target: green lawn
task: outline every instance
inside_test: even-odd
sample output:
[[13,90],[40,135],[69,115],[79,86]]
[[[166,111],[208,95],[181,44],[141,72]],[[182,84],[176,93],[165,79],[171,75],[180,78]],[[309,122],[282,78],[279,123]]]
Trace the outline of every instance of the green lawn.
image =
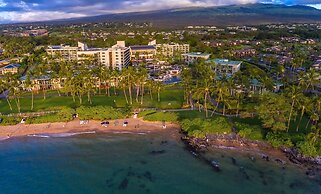
[[[146,92],[143,105],[136,102],[135,98],[135,94],[133,92],[133,103],[132,107],[135,108],[141,107],[142,108],[149,108],[172,109],[181,108],[183,104],[183,90],[176,88],[167,88],[161,92],[161,100],[159,103],[157,99],[157,94],[154,94],[152,101],[150,95]],[[65,106],[67,107],[76,108],[80,106],[78,97],[74,103],[72,97],[62,96],[57,96],[56,97],[57,93],[53,91],[47,93],[48,97],[44,101],[43,96],[40,92],[35,98],[34,101],[34,111],[51,110],[57,107]],[[119,96],[114,96],[112,93],[111,97],[103,95],[97,95],[92,97],[93,104],[90,105],[85,96],[83,97],[83,101],[82,105],[86,106],[96,106],[101,105],[106,106],[110,106],[118,108],[126,107],[126,101],[121,91]],[[0,113],[6,114],[18,112],[14,100],[10,100],[14,111],[11,111],[8,104],[6,100],[0,100]],[[31,99],[30,94],[26,94],[20,99],[21,103],[21,112],[31,112]]]
[[[183,111],[177,112],[179,120],[180,121],[184,120],[185,119],[193,119],[198,118],[205,119],[205,113],[204,111],[200,112],[197,110],[192,110],[194,111],[190,110],[192,111]],[[209,117],[209,119],[211,118],[213,117]]]

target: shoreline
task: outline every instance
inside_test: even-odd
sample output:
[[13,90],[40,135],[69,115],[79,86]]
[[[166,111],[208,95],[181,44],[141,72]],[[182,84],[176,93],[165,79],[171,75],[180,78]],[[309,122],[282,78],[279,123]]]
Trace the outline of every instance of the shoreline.
[[[79,118],[69,122],[34,124],[19,124],[11,126],[0,126],[0,141],[8,140],[17,137],[38,137],[42,138],[57,137],[67,137],[85,134],[110,133],[119,134],[144,134],[155,133],[163,134],[163,132],[170,132],[165,134],[177,141],[182,141],[190,152],[194,155],[201,155],[207,152],[214,152],[218,149],[223,150],[232,150],[250,154],[260,158],[259,159],[274,162],[280,165],[285,166],[289,164],[293,164],[305,170],[307,175],[313,176],[315,172],[320,170],[320,165],[311,159],[304,158],[293,154],[293,151],[289,149],[276,149],[264,142],[247,140],[239,138],[233,135],[211,135],[206,138],[194,138],[186,136],[186,134],[182,133],[181,128],[178,124],[168,123],[166,124],[166,128],[163,128],[163,122],[157,122],[145,121],[141,118],[129,118],[127,119],[110,120],[109,126],[105,127],[101,125],[101,121],[97,121],[91,120],[86,124],[81,125]],[[128,126],[123,126],[124,121],[128,122]],[[118,121],[118,126],[114,125],[114,121]],[[206,161],[210,164],[211,164],[211,161]]]
[[[185,136],[182,137],[182,140],[185,144],[190,152],[195,155],[204,157],[203,155],[207,153],[215,152],[217,150],[231,150],[245,154],[249,154],[249,159],[254,160],[258,159],[263,160],[267,162],[272,162],[281,166],[284,168],[288,165],[294,165],[299,168],[303,170],[306,175],[310,178],[314,179],[316,175],[321,169],[320,162],[315,158],[307,158],[298,154],[295,150],[291,149],[278,149],[274,148],[269,144],[264,142],[247,140],[248,139],[242,139],[232,135],[213,135],[206,138],[196,138]],[[207,163],[211,164],[212,160]]]
[[[127,133],[147,133],[160,131],[171,130],[180,130],[179,125],[170,123],[166,124],[166,128],[164,130],[162,122],[153,122],[145,121],[139,118],[130,118],[126,119],[110,120],[110,124],[106,127],[101,125],[101,121],[97,121],[91,120],[86,124],[81,125],[80,120],[76,119],[72,121],[68,122],[49,123],[37,124],[20,124],[8,126],[0,126],[0,141],[5,140],[16,137],[31,136],[35,136],[35,137],[43,135],[46,136],[57,136],[60,134],[83,134],[91,132],[92,133],[104,133],[108,132]],[[128,122],[128,126],[123,126],[124,121]],[[118,121],[118,125],[114,125],[115,121]]]

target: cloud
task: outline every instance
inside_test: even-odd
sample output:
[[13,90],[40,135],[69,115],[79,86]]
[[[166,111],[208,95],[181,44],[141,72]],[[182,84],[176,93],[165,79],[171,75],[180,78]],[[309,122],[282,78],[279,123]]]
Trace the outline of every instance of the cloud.
[[313,4],[311,5],[321,4],[321,0],[247,0],[0,0],[0,21],[35,21],[44,20],[61,19],[73,17],[91,16],[96,15],[112,13],[132,12],[174,8],[188,7],[197,6],[201,7],[237,4],[242,4],[263,2],[272,3],[280,3],[293,5],[294,4]]

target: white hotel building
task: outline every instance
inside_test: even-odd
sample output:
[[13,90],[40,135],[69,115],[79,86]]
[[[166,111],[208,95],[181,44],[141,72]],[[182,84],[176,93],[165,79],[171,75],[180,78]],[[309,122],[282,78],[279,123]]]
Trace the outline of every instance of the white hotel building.
[[60,55],[64,60],[77,61],[79,62],[90,59],[97,60],[98,63],[105,65],[114,69],[122,70],[122,68],[128,66],[130,62],[130,48],[126,47],[124,41],[117,41],[117,44],[109,48],[88,48],[86,44],[78,42],[78,47],[71,47],[67,45],[53,46],[49,46],[46,52],[51,56],[56,56]]

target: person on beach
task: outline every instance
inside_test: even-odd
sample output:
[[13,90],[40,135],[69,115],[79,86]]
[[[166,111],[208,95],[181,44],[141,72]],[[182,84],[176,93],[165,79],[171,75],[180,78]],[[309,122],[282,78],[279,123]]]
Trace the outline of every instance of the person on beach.
[[163,129],[167,128],[166,127],[165,121],[163,119],[162,124]]

